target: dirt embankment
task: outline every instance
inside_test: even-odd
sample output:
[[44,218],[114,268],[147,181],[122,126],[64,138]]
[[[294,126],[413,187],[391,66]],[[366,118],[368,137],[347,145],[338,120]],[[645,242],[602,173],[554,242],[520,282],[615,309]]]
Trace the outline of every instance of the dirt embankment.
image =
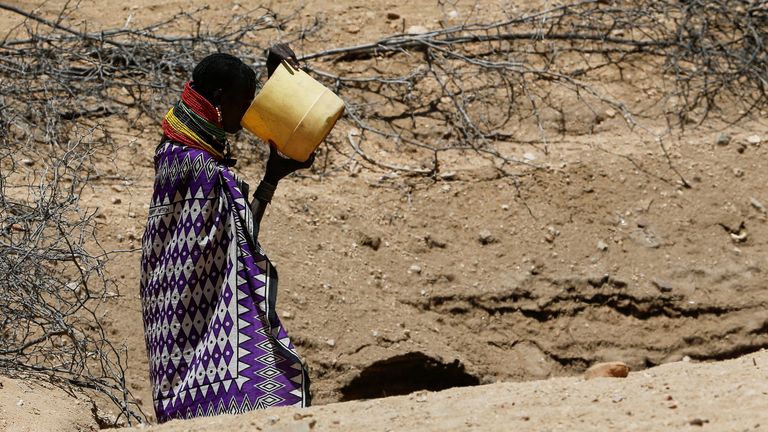
[[[265,220],[262,243],[280,270],[281,289],[278,304],[283,321],[310,367],[316,403],[400,394],[416,390],[575,375],[597,361],[624,360],[634,371],[684,358],[722,361],[768,346],[767,299],[762,276],[768,267],[763,253],[768,235],[765,210],[765,146],[751,145],[741,153],[736,143],[766,130],[756,125],[733,131],[733,146],[715,146],[718,133],[702,134],[672,146],[673,163],[693,187],[680,186],[664,157],[628,153],[631,160],[590,148],[609,146],[612,136],[594,137],[577,158],[541,160],[554,168],[525,174],[518,178],[499,178],[491,168],[468,169],[445,181],[366,174],[351,178],[295,179],[282,186]],[[125,282],[123,306],[110,310],[111,330],[131,348],[130,384],[151,412],[137,293],[127,284],[137,277],[137,268],[127,267],[116,271]],[[120,214],[141,206],[151,184],[147,179],[131,187],[127,205],[106,210],[106,220],[126,220],[123,232],[141,232],[142,218],[125,218]],[[246,176],[257,168],[243,166]]]
[[[581,378],[563,378],[517,383],[502,383],[446,390],[441,392],[420,391],[409,395],[375,400],[337,403],[304,409],[279,408],[236,416],[229,415],[185,421],[174,421],[160,426],[135,428],[159,432],[224,430],[239,431],[307,432],[311,431],[474,430],[549,430],[623,430],[634,431],[679,430],[754,431],[768,430],[768,413],[764,408],[768,400],[768,351],[762,350],[736,359],[712,363],[676,362],[633,373],[626,379],[600,378],[585,381]],[[91,402],[49,387],[17,380],[3,379],[0,394],[0,426],[9,432],[46,431],[94,431],[99,428],[91,415]]]
[[149,430],[161,432],[219,430],[237,431],[254,430],[283,431],[387,431],[398,430],[449,431],[480,430],[484,431],[535,430],[560,431],[583,430],[624,430],[629,431],[684,430],[751,431],[768,430],[768,413],[764,408],[768,400],[768,352],[761,351],[735,360],[706,364],[678,362],[630,374],[626,379],[601,378],[585,381],[580,378],[562,378],[521,383],[507,383],[455,389],[434,393],[424,391],[401,397],[326,405],[303,410],[283,409],[184,422],[176,421]]

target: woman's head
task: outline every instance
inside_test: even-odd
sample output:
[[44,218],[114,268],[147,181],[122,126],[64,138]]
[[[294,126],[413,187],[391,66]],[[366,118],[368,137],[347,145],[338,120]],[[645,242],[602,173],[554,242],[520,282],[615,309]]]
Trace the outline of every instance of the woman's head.
[[241,129],[240,122],[245,112],[248,108],[254,97],[256,89],[256,77],[254,71],[239,59],[231,55],[222,53],[217,53],[208,56],[198,63],[193,72],[193,85],[196,91],[206,98],[215,106],[220,108],[223,128],[226,132],[233,133]]

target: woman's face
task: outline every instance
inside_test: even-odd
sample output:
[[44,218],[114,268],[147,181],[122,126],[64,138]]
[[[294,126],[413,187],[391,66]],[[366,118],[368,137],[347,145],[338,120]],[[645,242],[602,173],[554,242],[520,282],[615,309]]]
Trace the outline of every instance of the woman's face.
[[242,129],[240,123],[243,116],[249,107],[255,96],[255,90],[247,89],[235,86],[227,90],[222,90],[220,102],[223,129],[228,133],[234,133]]

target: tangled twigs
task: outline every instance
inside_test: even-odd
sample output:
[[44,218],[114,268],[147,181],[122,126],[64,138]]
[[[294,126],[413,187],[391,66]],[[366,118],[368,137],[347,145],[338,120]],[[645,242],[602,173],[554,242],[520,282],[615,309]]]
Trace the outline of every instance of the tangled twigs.
[[[421,157],[428,158],[434,150],[499,148],[504,143],[538,139],[547,153],[550,134],[589,133],[604,119],[606,110],[618,113],[632,129],[641,121],[651,122],[666,118],[668,130],[702,122],[714,114],[729,122],[768,106],[766,88],[768,69],[766,38],[768,31],[768,4],[764,1],[732,0],[671,2],[654,0],[609,2],[596,0],[563,5],[549,10],[491,23],[465,24],[419,34],[394,35],[375,42],[320,51],[302,56],[306,60],[329,60],[336,64],[376,63],[376,70],[402,70],[396,66],[407,63],[410,74],[371,74],[361,67],[344,74],[316,71],[347,98],[351,121],[359,130],[378,131],[381,138],[422,148]],[[632,101],[613,96],[611,88],[614,73],[625,88],[633,88],[639,95]],[[664,142],[645,125],[635,130],[650,134],[659,144]],[[432,141],[428,149],[420,144],[426,141]],[[419,139],[426,134],[431,140]],[[429,130],[438,129],[438,136]]]
[[121,415],[114,419],[116,423],[141,421],[142,415],[125,386],[125,355],[108,337],[102,325],[100,308],[107,299],[117,295],[116,288],[104,274],[105,258],[95,239],[94,213],[81,206],[79,197],[86,184],[87,174],[83,169],[95,149],[85,139],[65,144],[58,153],[19,165],[11,148],[4,148],[0,153],[0,272],[3,276],[0,285],[0,373],[6,375],[35,375],[60,384],[95,390],[108,397],[120,408]]
[[[451,167],[444,154],[471,152],[498,155],[497,165],[511,167],[517,164],[508,144],[532,143],[548,154],[553,135],[592,133],[604,119],[606,110],[617,112],[632,129],[640,122],[666,118],[669,130],[704,121],[714,114],[730,121],[766,107],[767,62],[765,42],[768,20],[765,0],[730,0],[671,2],[655,0],[623,1],[586,0],[492,22],[469,22],[419,34],[397,34],[374,42],[307,53],[299,58],[313,61],[316,74],[337,89],[346,100],[349,114],[346,119],[362,139],[406,155],[413,161],[377,161],[390,165],[423,166],[418,169],[429,173],[436,153],[442,158],[441,168]],[[216,31],[203,28],[196,12],[178,14],[170,19],[140,28],[121,28],[88,33],[66,24],[66,11],[55,21],[0,3],[0,8],[18,13],[47,29],[29,25],[28,37],[6,39],[0,46],[0,69],[6,79],[0,82],[2,93],[7,96],[0,125],[17,125],[15,132],[31,131],[41,110],[59,114],[52,121],[95,118],[101,116],[135,116],[131,124],[138,128],[135,115],[156,119],[175,97],[198,59],[211,51],[231,51],[260,68],[267,39],[278,33],[283,40],[310,40],[321,24],[318,20],[307,26],[293,24],[297,14],[282,16],[262,8],[234,16]],[[625,100],[613,93],[616,81],[634,92],[634,100]],[[49,79],[36,86],[15,85],[33,74]],[[164,29],[173,23],[173,31],[189,28],[176,35]],[[55,132],[44,137],[49,140],[59,139]]]
[[351,131],[346,135],[349,143],[357,154],[362,157],[362,159],[370,163],[392,171],[400,171],[409,173],[426,175],[434,173],[436,169],[416,169],[404,166],[398,166],[377,161],[366,154],[360,147],[354,132]]

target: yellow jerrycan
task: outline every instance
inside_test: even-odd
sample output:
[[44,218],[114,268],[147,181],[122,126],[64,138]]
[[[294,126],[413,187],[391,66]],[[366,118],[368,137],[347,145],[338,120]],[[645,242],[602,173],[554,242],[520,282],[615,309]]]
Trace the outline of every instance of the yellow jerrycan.
[[282,154],[303,163],[327,136],[344,111],[344,103],[338,96],[303,71],[290,66],[287,62],[283,61],[278,67],[256,96],[241,120],[241,125],[264,141],[273,142]]

